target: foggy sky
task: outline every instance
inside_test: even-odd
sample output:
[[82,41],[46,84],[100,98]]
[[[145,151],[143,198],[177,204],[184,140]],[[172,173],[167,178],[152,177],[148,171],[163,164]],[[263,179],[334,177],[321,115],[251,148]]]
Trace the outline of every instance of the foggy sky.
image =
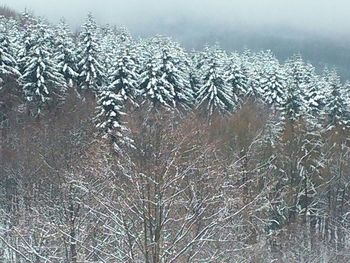
[[339,38],[348,37],[350,30],[350,0],[344,0],[0,0],[0,4],[22,11],[27,8],[33,11],[36,15],[43,16],[54,22],[58,21],[61,17],[65,17],[69,23],[76,27],[81,24],[87,13],[91,11],[96,17],[100,23],[107,23],[127,26],[133,32],[141,32],[155,26],[168,28],[180,22],[187,21],[217,26],[218,28],[223,27],[237,28],[243,30],[256,30],[261,31],[287,27],[306,32],[316,33],[320,35]]

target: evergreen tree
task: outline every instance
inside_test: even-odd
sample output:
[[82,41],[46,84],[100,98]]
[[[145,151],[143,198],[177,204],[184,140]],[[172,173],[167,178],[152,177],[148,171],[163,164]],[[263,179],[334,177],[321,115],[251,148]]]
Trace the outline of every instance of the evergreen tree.
[[111,75],[110,74],[114,72],[112,71],[111,71],[113,66],[116,59],[115,58],[118,54],[117,55],[117,51],[121,49],[121,46],[119,45],[117,36],[115,32],[111,27],[110,25],[107,25],[99,29],[97,35],[100,40],[100,59],[102,67],[105,69],[105,74]]
[[17,68],[17,63],[12,52],[10,40],[8,31],[4,26],[0,25],[0,88],[1,86],[1,82],[3,82],[2,78],[7,77],[19,77],[20,74]]
[[242,67],[245,71],[248,76],[248,83],[246,92],[246,96],[254,100],[260,100],[262,96],[262,91],[260,86],[262,66],[260,65],[259,58],[256,54],[252,54],[250,50],[245,50],[242,57]]
[[10,43],[9,48],[10,52],[16,61],[17,67],[18,71],[19,69],[19,62],[18,53],[21,48],[22,44],[22,35],[21,28],[20,28],[18,20],[11,19],[7,19],[5,24],[5,28]]
[[18,60],[18,64],[19,70],[21,74],[24,74],[25,67],[28,63],[27,59],[29,59],[31,50],[33,47],[36,41],[34,32],[36,28],[36,24],[39,22],[33,17],[29,13],[25,12],[21,17],[21,24],[23,28],[21,32],[20,39],[21,44],[18,50],[18,55],[17,53]]
[[154,57],[149,59],[144,68],[140,76],[140,83],[141,95],[145,98],[150,100],[155,107],[161,106],[170,107],[175,107],[175,94],[174,87],[162,78],[163,74],[161,70],[161,66],[157,58]]
[[70,32],[69,31],[68,26],[64,20],[61,20],[56,30],[56,37],[57,39],[55,44],[56,52],[55,56],[58,63],[58,66],[66,81],[69,87],[72,87],[77,80],[78,75],[77,70],[77,64],[76,57],[74,51],[74,43]]
[[300,89],[293,83],[289,82],[288,84],[287,82],[287,88],[285,96],[285,99],[282,103],[279,108],[280,108],[282,116],[282,119],[286,122],[294,123],[298,121],[303,115],[304,111],[304,106],[302,98]]
[[78,74],[79,72],[78,80],[78,84],[79,88],[83,90],[87,90],[98,91],[101,87],[103,83],[104,79],[104,72],[103,68],[100,63],[100,48],[99,43],[97,39],[97,28],[96,23],[92,15],[89,14],[84,25],[83,24],[83,29],[80,35],[80,45],[78,51]]
[[117,44],[120,46],[122,46],[124,44],[128,45],[129,44],[132,42],[132,37],[130,33],[126,27],[122,26],[114,29],[114,33],[116,36],[117,40]]
[[237,54],[236,56],[232,56],[229,61],[229,64],[226,71],[226,82],[231,85],[232,89],[232,99],[235,104],[235,105],[239,105],[243,97],[247,94],[249,78],[247,72],[239,58]]
[[193,51],[192,51],[190,55],[190,62],[189,60],[190,65],[189,80],[193,96],[196,94],[199,88],[200,82],[199,65],[199,55],[197,52]]
[[327,98],[325,107],[327,114],[326,126],[327,130],[330,130],[339,128],[344,130],[350,128],[350,116],[349,101],[346,100],[347,96],[344,91],[344,87],[341,83],[340,79],[338,75],[334,70],[330,72],[326,73],[326,79],[329,85],[328,90]]
[[263,93],[263,97],[265,101],[269,104],[277,107],[282,104],[285,97],[286,89],[286,78],[285,73],[278,63],[279,62],[270,61],[272,62],[268,63],[264,72],[263,77],[260,82],[260,85]]
[[12,104],[13,100],[13,94],[16,98],[20,97],[21,91],[17,89],[18,85],[16,85],[20,74],[17,67],[17,62],[14,56],[15,52],[13,38],[11,38],[11,31],[15,29],[8,27],[11,22],[7,19],[0,17],[0,130],[4,123],[7,123],[8,119],[7,113],[10,107],[6,107]]
[[325,99],[326,101],[325,95],[327,84],[328,83],[318,76],[314,75],[312,79],[310,79],[310,82],[305,85],[303,91],[303,96],[305,105],[307,112],[307,113],[316,118],[321,116],[323,110],[325,105]]
[[152,102],[154,106],[161,105],[173,108],[179,105],[186,106],[190,105],[192,97],[192,92],[189,81],[189,63],[182,49],[176,45],[173,44],[170,39],[161,37],[158,36],[142,43],[144,65],[141,71],[141,79],[140,83],[141,93],[144,97],[149,98]]
[[105,69],[105,74],[110,75],[114,72],[113,68],[116,58],[120,56],[120,51],[132,46],[136,47],[132,41],[131,35],[125,28],[121,28],[113,27],[107,24],[99,30],[97,35],[100,40],[101,51],[99,55],[102,67]]
[[197,107],[207,110],[209,115],[212,115],[214,111],[225,113],[230,111],[234,108],[234,103],[232,99],[232,90],[227,84],[224,77],[223,64],[226,58],[224,52],[216,48],[212,50],[209,50],[208,59],[205,59],[201,68],[202,79],[201,80],[201,85],[196,95]]
[[134,47],[130,46],[125,47],[119,52],[118,57],[112,68],[111,73],[109,77],[109,84],[106,90],[112,91],[116,94],[121,96],[123,100],[131,102],[132,104],[136,104],[136,98],[138,94],[138,67]]
[[322,110],[324,106],[324,96],[326,84],[324,80],[315,74],[315,68],[311,64],[305,63],[299,55],[297,55],[288,60],[285,66],[288,73],[289,78],[294,85],[300,90],[304,105],[306,115],[309,122],[316,122],[316,117],[322,114]]
[[105,90],[99,94],[99,98],[97,104],[98,113],[96,117],[97,123],[97,128],[103,133],[103,137],[111,140],[113,146],[116,151],[120,152],[122,146],[132,146],[132,140],[127,136],[128,130],[125,126],[122,120],[123,115],[125,115],[122,111],[122,107],[123,99],[121,96],[116,94],[113,91]]
[[57,66],[57,62],[54,58],[53,51],[49,48],[47,39],[48,37],[48,32],[46,26],[41,24],[38,24],[34,33],[36,37],[34,46],[29,51],[29,57],[25,59],[26,63],[24,66],[24,72],[21,78],[25,95],[26,101],[33,103],[40,113],[42,108],[55,98],[56,100],[61,99],[66,87],[64,79]]
[[163,81],[168,83],[169,86],[171,86],[175,93],[174,98],[175,102],[178,106],[181,105],[187,107],[191,105],[193,101],[193,94],[190,86],[189,79],[189,63],[182,48],[174,44],[170,45],[172,44],[163,46],[162,51],[161,71],[163,75],[161,77]]
[[301,95],[303,96],[303,90],[309,86],[313,79],[314,72],[314,68],[311,65],[304,62],[300,55],[295,55],[290,59],[286,62],[285,66],[288,76],[292,82],[302,93]]

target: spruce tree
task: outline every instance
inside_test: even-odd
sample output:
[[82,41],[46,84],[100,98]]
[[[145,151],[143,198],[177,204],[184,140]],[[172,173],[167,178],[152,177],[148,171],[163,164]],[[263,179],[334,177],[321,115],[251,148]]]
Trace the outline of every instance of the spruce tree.
[[54,59],[53,50],[49,47],[47,39],[49,38],[47,27],[42,24],[37,24],[34,32],[35,38],[33,45],[29,51],[29,55],[26,59],[25,57],[24,72],[21,77],[21,81],[27,102],[33,103],[39,114],[43,107],[48,105],[51,102],[57,102],[62,99],[66,88],[66,85],[63,76],[59,71],[56,60]]
[[80,35],[80,42],[77,56],[78,58],[78,85],[81,90],[87,90],[96,91],[100,90],[103,84],[104,80],[104,70],[100,62],[100,48],[99,43],[97,39],[97,26],[93,16],[89,14],[84,25],[83,24],[83,29]]
[[255,54],[251,53],[251,51],[247,50],[246,49],[242,56],[242,66],[246,73],[248,77],[248,83],[246,93],[246,97],[255,100],[260,100],[262,96],[262,91],[260,86],[261,78],[261,70],[262,72],[261,66],[259,61],[259,57]]
[[280,106],[281,113],[283,121],[293,123],[297,122],[303,115],[304,111],[304,106],[302,98],[300,89],[294,84],[296,83],[289,82],[288,84],[287,82],[287,87],[284,100]]
[[196,95],[197,104],[197,108],[201,108],[207,111],[210,116],[215,112],[226,113],[233,110],[234,106],[234,103],[232,99],[232,90],[230,86],[226,83],[224,75],[224,66],[223,64],[226,58],[225,53],[216,48],[208,51],[208,59],[204,58],[203,65],[201,68],[202,79],[201,80],[201,85]]
[[117,55],[117,51],[121,49],[121,47],[118,42],[118,40],[116,34],[113,29],[110,25],[106,25],[98,30],[97,35],[98,38],[100,43],[100,59],[101,65],[105,70],[105,74],[109,76],[112,72],[113,74],[112,68],[116,59],[115,59]]
[[126,46],[118,53],[116,62],[114,64],[111,69],[111,73],[109,77],[109,84],[106,90],[112,91],[116,94],[121,96],[122,99],[136,105],[136,99],[139,91],[138,88],[138,80],[139,78],[138,73],[138,69],[139,65],[136,59],[135,47],[131,46]]
[[128,130],[122,121],[122,117],[125,115],[122,111],[122,107],[123,99],[121,96],[116,94],[112,91],[107,90],[103,90],[98,96],[98,100],[97,105],[98,113],[96,117],[97,122],[96,126],[102,133],[104,138],[111,140],[113,147],[115,151],[120,152],[123,146],[132,146],[132,140],[127,136]]
[[68,26],[64,20],[61,20],[56,30],[56,41],[55,46],[56,52],[55,56],[58,63],[58,66],[66,81],[69,87],[71,87],[76,83],[78,75],[76,56],[74,50],[74,44],[71,33],[68,28]]
[[[190,84],[193,96],[197,93],[198,90],[200,85],[199,60],[199,56],[198,52],[192,51],[190,55],[189,66],[190,66],[189,79]],[[193,103],[195,103],[195,98],[193,98]]]
[[189,80],[189,63],[186,56],[184,51],[178,46],[171,43],[162,47],[162,52],[161,67],[160,69],[163,75],[161,77],[163,81],[168,83],[169,86],[171,86],[175,93],[174,98],[176,105],[179,106],[189,107],[193,101],[193,95]]
[[328,91],[325,108],[327,113],[326,120],[326,126],[327,130],[340,129],[346,130],[350,128],[350,116],[349,101],[347,101],[347,95],[344,90],[345,86],[341,84],[340,78],[335,71],[325,73],[327,74],[326,78],[328,83]]
[[20,40],[21,44],[18,50],[17,59],[18,57],[18,64],[19,70],[21,74],[24,74],[25,66],[28,62],[27,59],[29,59],[31,50],[33,47],[36,41],[34,32],[36,29],[36,25],[38,22],[34,17],[29,14],[30,13],[25,12],[21,17],[21,22],[23,29],[21,32],[20,36]]
[[306,83],[303,89],[303,97],[306,109],[308,114],[316,118],[321,116],[325,105],[325,99],[326,101],[325,95],[327,86],[327,82],[322,78],[318,76],[314,75],[307,84]]
[[154,57],[148,60],[141,73],[140,78],[140,84],[141,94],[146,100],[150,100],[154,107],[164,106],[168,108],[171,108],[175,107],[175,94],[174,87],[162,78],[164,73],[161,70],[161,66],[158,58]]
[[294,85],[302,92],[304,88],[312,79],[312,68],[308,67],[310,66],[304,62],[300,55],[295,55],[287,61],[285,65],[285,68],[288,75],[288,77],[293,84]]
[[17,83],[20,76],[17,66],[17,62],[15,56],[14,40],[11,36],[12,32],[11,31],[16,29],[8,27],[8,25],[11,22],[7,19],[0,17],[0,129],[4,123],[7,123],[8,117],[8,110],[12,108],[7,106],[12,104],[13,100],[11,99],[20,97],[21,91],[16,87],[18,87]]
[[267,64],[266,68],[265,68],[263,76],[260,82],[260,86],[262,90],[263,94],[263,98],[265,102],[276,107],[280,106],[285,98],[286,88],[286,83],[287,85],[285,73],[278,63],[278,62],[271,61],[271,62]]
[[160,37],[155,37],[141,43],[141,48],[144,50],[142,59],[143,65],[141,69],[140,82],[139,86],[140,86],[141,95],[147,100],[151,101],[153,106],[164,106],[168,108],[175,108],[178,103],[182,103],[187,99],[188,95],[187,93],[190,92],[189,85],[182,75],[183,71],[179,65],[176,58],[176,52],[170,48],[171,44],[169,39]]
[[13,54],[9,37],[9,33],[7,29],[6,29],[0,25],[0,88],[1,86],[1,82],[3,82],[3,78],[8,77],[19,77],[20,74],[17,67],[17,63]]
[[225,73],[226,81],[232,88],[233,102],[234,100],[235,105],[237,105],[241,103],[243,97],[247,94],[249,78],[247,72],[239,58],[238,55],[231,57]]
[[115,28],[114,29],[114,33],[116,37],[118,46],[121,46],[125,44],[127,45],[131,43],[132,41],[132,37],[130,33],[126,27],[122,26],[121,27]]

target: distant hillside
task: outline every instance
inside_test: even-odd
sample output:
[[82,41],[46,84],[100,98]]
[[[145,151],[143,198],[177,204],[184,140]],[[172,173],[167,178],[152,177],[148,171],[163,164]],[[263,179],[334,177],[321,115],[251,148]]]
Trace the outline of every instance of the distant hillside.
[[[137,28],[130,28],[134,36],[152,36],[158,34],[172,37],[180,42],[188,49],[202,49],[205,43],[211,45],[218,42],[222,48],[228,51],[241,51],[246,48],[256,51],[270,49],[281,62],[299,52],[305,60],[311,62],[318,70],[322,70],[326,67],[332,68],[336,68],[343,80],[350,79],[350,39],[344,39],[340,38],[334,39],[323,37],[318,34],[310,34],[310,32],[304,32],[290,28],[267,28],[259,30],[240,25],[227,24],[223,26],[211,21],[202,21],[179,17],[178,19],[169,21],[162,19],[154,19],[153,22],[146,21],[141,25],[137,25]],[[17,18],[20,14],[16,11],[6,6],[0,6],[0,16],[11,17]]]
[[227,25],[221,26],[214,23],[216,22],[190,21],[187,19],[180,19],[169,23],[161,20],[153,22],[155,24],[145,24],[143,28],[137,30],[133,30],[136,35],[145,36],[151,36],[155,34],[162,34],[170,36],[179,41],[188,49],[202,49],[204,44],[212,45],[217,42],[224,49],[228,51],[241,51],[246,48],[256,51],[269,49],[282,61],[295,54],[299,53],[308,61],[317,67],[318,70],[322,70],[326,66],[330,68],[336,68],[343,79],[350,79],[350,39],[332,39],[328,37],[324,37],[319,34],[301,31],[290,28],[268,28],[259,30],[237,25]]
[[0,6],[0,16],[9,17],[7,18],[11,17],[16,18],[19,16],[19,13],[12,9],[6,6]]

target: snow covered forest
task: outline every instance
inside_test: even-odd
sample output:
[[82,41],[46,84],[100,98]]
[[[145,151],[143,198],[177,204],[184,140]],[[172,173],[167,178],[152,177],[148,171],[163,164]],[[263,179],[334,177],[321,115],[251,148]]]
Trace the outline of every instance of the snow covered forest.
[[64,21],[54,25],[28,13],[20,15],[10,13],[0,19],[0,263],[89,262],[114,263],[267,262],[350,262],[350,83],[341,81],[335,69],[324,69],[321,73],[297,54],[284,62],[278,61],[270,51],[229,53],[217,46],[206,46],[200,51],[188,51],[170,38],[159,36],[147,39],[134,39],[125,28],[97,24],[93,16],[89,14],[79,32],[73,33]]

